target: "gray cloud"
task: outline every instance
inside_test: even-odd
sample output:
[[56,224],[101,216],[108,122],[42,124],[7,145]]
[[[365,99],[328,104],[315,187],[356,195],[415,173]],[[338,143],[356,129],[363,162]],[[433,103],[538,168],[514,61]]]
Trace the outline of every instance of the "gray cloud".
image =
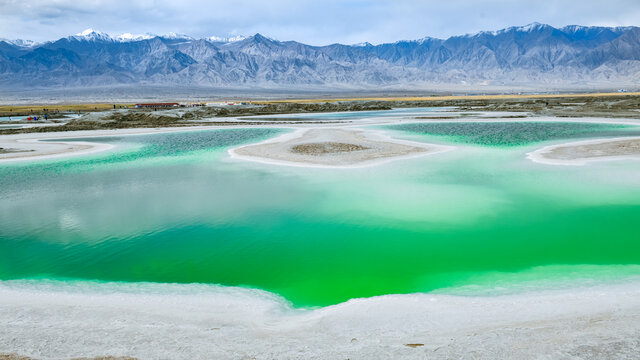
[[260,33],[282,40],[294,39],[312,44],[371,42],[376,43],[419,38],[425,36],[441,37],[527,24],[536,21],[558,26],[570,24],[593,25],[640,25],[640,3],[636,0],[561,0],[557,1],[467,0],[432,1],[406,0],[389,1],[375,0],[327,0],[323,1],[299,0],[278,0],[264,1],[244,0],[228,1],[110,0],[0,0],[0,37],[30,39],[41,41],[54,39],[79,32],[89,27],[114,34],[126,32],[139,33],[184,33],[197,37]]

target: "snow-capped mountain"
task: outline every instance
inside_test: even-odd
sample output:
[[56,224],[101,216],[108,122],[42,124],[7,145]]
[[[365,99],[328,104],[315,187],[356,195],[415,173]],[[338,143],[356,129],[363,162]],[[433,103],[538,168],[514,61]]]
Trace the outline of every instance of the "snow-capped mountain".
[[157,35],[152,34],[148,33],[142,34],[138,34],[124,33],[115,37],[115,41],[116,40],[120,42],[124,42],[139,41],[151,39],[155,37],[157,37]]
[[241,35],[237,35],[237,36],[224,37],[212,36],[206,39],[212,42],[216,42],[227,43],[241,41],[246,39],[246,37]]
[[12,40],[1,38],[0,37],[0,42],[4,42],[13,45],[20,47],[32,47],[38,45],[38,43],[32,40],[28,40],[18,39]]
[[640,84],[640,27],[602,27],[568,26],[561,28],[535,23],[530,25],[439,39],[428,37],[414,40],[375,45],[369,44],[313,46],[293,41],[280,41],[258,34],[248,37],[211,38],[195,39],[186,35],[122,34],[114,36],[90,29],[75,35],[40,44],[0,40],[0,84],[4,86],[26,87],[39,86],[96,86],[126,84],[148,84],[194,86],[250,86],[273,87],[297,85],[302,86],[346,86],[360,88],[391,86],[442,84],[534,84],[541,87],[557,84],[571,84],[576,87],[593,83],[615,86],[622,84]]
[[195,39],[187,35],[171,32],[165,35],[158,35],[149,33],[141,34],[124,33],[117,35],[111,35],[107,33],[99,31],[89,28],[80,33],[65,38],[69,40],[101,42],[126,42],[148,40],[156,37],[160,37],[166,39],[191,41]]
[[89,28],[80,33],[68,37],[66,38],[70,40],[85,41],[97,41],[95,42],[104,41],[113,41],[115,40],[111,35]]

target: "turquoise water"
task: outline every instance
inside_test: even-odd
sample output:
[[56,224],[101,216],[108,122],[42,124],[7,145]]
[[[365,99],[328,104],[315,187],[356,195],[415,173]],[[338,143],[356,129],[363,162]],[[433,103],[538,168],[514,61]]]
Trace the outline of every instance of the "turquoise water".
[[261,116],[246,117],[245,119],[265,118],[266,119],[293,118],[309,120],[322,120],[326,121],[341,120],[359,120],[367,118],[377,118],[396,117],[400,116],[404,117],[426,115],[433,113],[445,112],[455,110],[455,107],[424,107],[422,108],[398,108],[390,110],[359,111],[345,112],[315,113],[287,114],[281,114]]
[[571,167],[540,165],[525,159],[526,153],[554,141],[634,132],[636,128],[575,123],[540,124],[477,123],[454,127],[446,125],[392,131],[397,136],[455,144],[456,151],[359,169],[320,169],[276,166],[229,159],[227,149],[242,144],[256,142],[286,131],[269,129],[233,129],[92,139],[117,145],[114,151],[67,159],[0,165],[0,279],[68,279],[133,282],[204,283],[260,288],[283,296],[297,306],[331,305],[353,298],[395,293],[438,292],[469,294],[489,294],[583,283],[620,281],[640,274],[640,237],[637,226],[640,215],[640,163],[630,160]]
[[[26,120],[30,117],[28,116],[7,116],[3,117],[0,117],[0,122],[7,122],[22,121]],[[33,116],[38,116],[38,121],[43,120],[44,120],[44,116],[37,114]],[[66,115],[66,117],[71,118],[77,118],[78,116],[73,114],[71,115]]]
[[490,146],[521,146],[545,141],[590,138],[634,136],[640,136],[640,127],[632,125],[589,123],[559,122],[545,122],[520,121],[516,122],[447,122],[415,123],[387,126],[387,129],[399,130],[411,134],[419,134],[434,137],[439,137],[443,141]]
[[8,117],[0,117],[0,122],[7,121],[7,122],[12,121],[20,121],[25,120],[29,117],[27,116],[14,116]]
[[[0,116],[0,122],[19,121],[27,120],[29,116]],[[71,118],[77,118],[81,116],[78,114],[65,114],[64,117],[68,119]],[[34,115],[39,117],[39,121],[40,119],[44,120],[44,117],[41,117],[41,115]]]

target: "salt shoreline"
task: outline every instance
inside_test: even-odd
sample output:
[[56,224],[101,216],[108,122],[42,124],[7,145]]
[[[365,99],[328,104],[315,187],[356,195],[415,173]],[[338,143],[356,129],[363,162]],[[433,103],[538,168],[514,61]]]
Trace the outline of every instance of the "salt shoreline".
[[[377,130],[362,129],[361,126],[367,126],[403,123],[427,122],[431,120],[420,120],[400,116],[380,119],[367,118],[359,119],[357,123],[350,122],[321,125],[317,124],[270,124],[245,126],[241,125],[222,126],[218,125],[158,128],[140,128],[105,130],[92,130],[69,132],[29,133],[0,136],[0,147],[11,151],[0,154],[0,163],[57,158],[88,154],[112,149],[112,145],[90,142],[65,142],[64,139],[110,136],[125,136],[222,129],[257,128],[268,128],[291,129],[300,131],[311,128],[340,128],[357,129],[365,132],[372,137],[379,137],[381,140],[405,145],[438,148],[440,152],[452,149],[453,147],[407,141],[389,137],[383,131]],[[434,119],[434,122],[565,122],[592,123],[603,123],[625,125],[640,125],[640,121],[633,119],[593,118],[570,118],[536,117],[521,119],[507,119],[478,117],[452,120]],[[238,158],[270,164],[313,167],[337,167],[346,168],[375,165],[397,159],[404,159],[421,156],[426,154],[416,154],[376,160],[366,164],[343,166],[336,166],[308,163],[299,163],[261,157],[241,156],[235,153],[233,149],[229,152],[232,158]],[[547,148],[543,148],[527,154],[532,161],[556,165],[560,163],[545,159],[538,154]],[[270,139],[265,142],[252,145],[267,143],[275,139]],[[570,144],[566,143],[552,146],[560,146]],[[572,165],[567,162],[562,162],[563,165]],[[610,160],[610,158],[604,158],[598,160]],[[577,161],[572,164],[577,166]],[[277,141],[287,140],[283,138]]]
[[634,151],[627,153],[620,150],[618,146],[635,145],[640,141],[640,137],[622,137],[618,138],[612,138],[585,140],[546,146],[527,154],[527,158],[534,162],[543,164],[554,165],[564,165],[581,166],[585,165],[589,162],[622,160],[635,159],[640,159],[640,151]]
[[[254,144],[247,145],[227,150],[231,158],[276,165],[325,168],[353,168],[377,165],[395,160],[412,158],[436,154],[451,150],[455,147],[400,140],[390,137],[379,131],[348,127],[337,128],[333,127],[316,127],[302,129]],[[322,155],[299,153],[290,150],[296,146],[312,144],[321,144],[327,142],[337,142],[342,144],[365,149],[349,152],[340,152]]]
[[640,281],[628,283],[497,296],[458,296],[431,294],[390,295],[351,300],[345,303],[312,310],[292,310],[283,299],[264,291],[211,285],[135,284],[25,284],[8,281],[0,282],[0,322],[7,325],[0,328],[0,353],[14,353],[40,359],[104,356],[131,356],[146,359],[276,358],[311,359],[340,358],[364,359],[377,358],[484,358],[489,359],[591,357],[633,358],[640,350]]
[[[0,153],[0,163],[68,157],[102,151],[110,149],[112,145],[95,142],[65,142],[64,139],[71,139],[116,136],[130,136],[211,130],[259,128],[292,129],[300,129],[310,126],[302,124],[294,126],[278,124],[266,124],[258,126],[234,125],[224,125],[154,128],[140,128],[105,130],[90,130],[67,132],[30,133],[6,135],[0,135],[0,147],[9,150],[19,150],[15,152]],[[329,126],[335,127],[336,123]]]
[[[451,150],[453,146],[435,145],[396,139],[385,135],[383,131],[357,128],[350,124],[343,124],[339,126],[335,124],[321,126],[311,125],[285,126],[276,124],[260,126],[259,128],[293,129],[294,132],[265,140],[265,141],[228,150],[231,158],[247,160],[270,164],[330,168],[352,168],[376,165],[398,159],[406,159],[429,155]],[[223,129],[258,128],[257,126],[202,126],[152,129],[146,128],[107,130],[95,130],[71,132],[24,134],[8,135],[0,138],[0,147],[20,151],[14,152],[0,153],[0,163],[59,158],[82,155],[104,151],[112,149],[113,145],[96,142],[84,141],[65,142],[65,139],[87,138],[109,136],[126,136]],[[364,141],[370,144],[384,145],[389,153],[381,155],[377,153],[371,154],[360,159],[353,164],[348,163],[340,164],[349,155],[338,154],[332,158],[338,165],[313,163],[313,157],[301,162],[273,159],[263,156],[239,155],[237,150],[244,147],[293,141],[298,138],[305,139],[303,134],[309,130],[326,131],[338,131],[342,134],[359,134],[355,136],[350,136],[350,140],[356,142]],[[388,122],[384,121],[374,124],[383,124]]]
[[203,130],[211,129],[232,128],[231,126],[203,126],[199,127],[156,128],[154,129],[146,128],[120,129],[114,130],[93,130],[69,132],[31,133],[0,136],[0,148],[16,150],[21,150],[21,152],[15,152],[0,154],[0,163],[68,157],[104,151],[111,149],[113,145],[94,142],[65,142],[64,139],[71,139],[110,136],[127,136]]
[[[0,148],[24,150],[34,150],[27,152],[17,152],[0,154],[0,163],[19,161],[69,157],[113,149],[113,145],[95,142],[65,142],[64,139],[90,138],[94,137],[125,136],[147,135],[180,132],[188,132],[208,130],[259,128],[287,128],[287,126],[277,125],[268,125],[259,127],[238,125],[230,126],[213,125],[213,126],[170,127],[162,128],[140,128],[105,130],[91,130],[67,132],[31,133],[0,136]],[[81,148],[69,148],[74,145],[81,145]]]

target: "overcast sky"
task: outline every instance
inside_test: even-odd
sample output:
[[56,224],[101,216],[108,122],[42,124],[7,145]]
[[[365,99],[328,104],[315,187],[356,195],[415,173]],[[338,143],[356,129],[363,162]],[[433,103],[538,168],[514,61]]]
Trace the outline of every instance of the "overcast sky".
[[163,34],[173,32],[186,34],[197,37],[262,34],[280,40],[295,40],[316,45],[338,42],[348,44],[363,42],[379,43],[430,36],[441,38],[484,30],[493,30],[536,22],[559,26],[571,24],[616,26],[621,25],[640,25],[640,0],[531,0],[527,1],[509,0],[399,0],[393,1],[371,0],[320,1],[304,0],[237,0],[231,1],[179,0],[0,0],[0,38],[38,40],[51,40],[80,32],[89,27],[115,35],[127,32]]

